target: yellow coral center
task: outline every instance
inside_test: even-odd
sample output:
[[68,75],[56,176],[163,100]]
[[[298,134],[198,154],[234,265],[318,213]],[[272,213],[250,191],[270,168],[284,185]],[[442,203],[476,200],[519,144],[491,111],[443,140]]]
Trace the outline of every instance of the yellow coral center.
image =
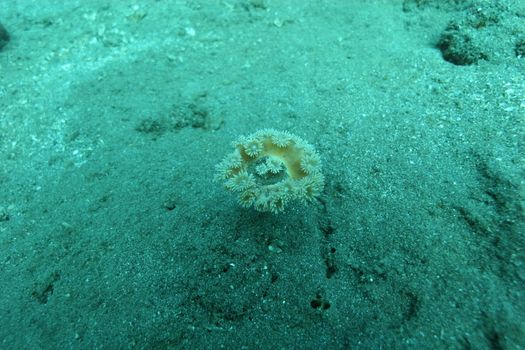
[[248,162],[265,157],[274,157],[280,159],[285,166],[287,174],[294,180],[300,179],[308,175],[301,169],[301,163],[302,151],[296,147],[294,143],[291,144],[284,147],[280,147],[276,145],[270,140],[263,140],[263,148],[259,155],[255,158],[250,157],[244,148],[240,145],[239,150],[243,159]]

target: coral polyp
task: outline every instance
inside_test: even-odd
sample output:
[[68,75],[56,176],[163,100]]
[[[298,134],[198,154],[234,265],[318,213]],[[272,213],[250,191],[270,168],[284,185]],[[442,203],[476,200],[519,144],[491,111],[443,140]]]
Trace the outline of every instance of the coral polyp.
[[278,131],[271,129],[265,129],[248,136],[244,136],[234,143],[235,149],[232,153],[228,154],[221,163],[217,165],[216,180],[223,181],[226,188],[237,195],[241,205],[245,207],[254,207],[257,211],[277,213],[283,211],[288,202],[297,201],[311,201],[319,196],[324,186],[324,177],[321,172],[321,161],[319,155],[312,146],[299,137],[287,132]]

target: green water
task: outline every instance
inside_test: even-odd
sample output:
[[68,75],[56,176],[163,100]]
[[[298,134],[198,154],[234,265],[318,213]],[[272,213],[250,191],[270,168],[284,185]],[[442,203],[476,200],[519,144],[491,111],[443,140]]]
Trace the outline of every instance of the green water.
[[[0,97],[0,349],[525,349],[525,4],[521,1],[386,0],[292,1],[274,0],[180,1],[59,1],[5,0],[0,6]],[[312,203],[294,203],[277,215],[239,206],[237,198],[213,180],[216,164],[234,149],[231,142],[265,128],[288,131],[309,142],[321,156],[325,185],[321,195]]]

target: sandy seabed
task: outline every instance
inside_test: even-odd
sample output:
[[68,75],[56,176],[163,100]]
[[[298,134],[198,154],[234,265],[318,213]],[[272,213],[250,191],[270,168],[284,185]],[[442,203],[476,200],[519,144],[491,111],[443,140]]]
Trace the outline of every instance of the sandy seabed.
[[[12,0],[1,5],[0,11],[0,122],[0,348],[11,349],[525,349],[525,148],[525,5],[519,1],[390,0],[288,1],[269,0],[187,1]],[[265,128],[288,131],[311,143],[321,157],[325,185],[319,197],[310,203],[295,203],[276,215],[239,206],[237,198],[213,180],[216,164],[233,150],[232,141]]]

